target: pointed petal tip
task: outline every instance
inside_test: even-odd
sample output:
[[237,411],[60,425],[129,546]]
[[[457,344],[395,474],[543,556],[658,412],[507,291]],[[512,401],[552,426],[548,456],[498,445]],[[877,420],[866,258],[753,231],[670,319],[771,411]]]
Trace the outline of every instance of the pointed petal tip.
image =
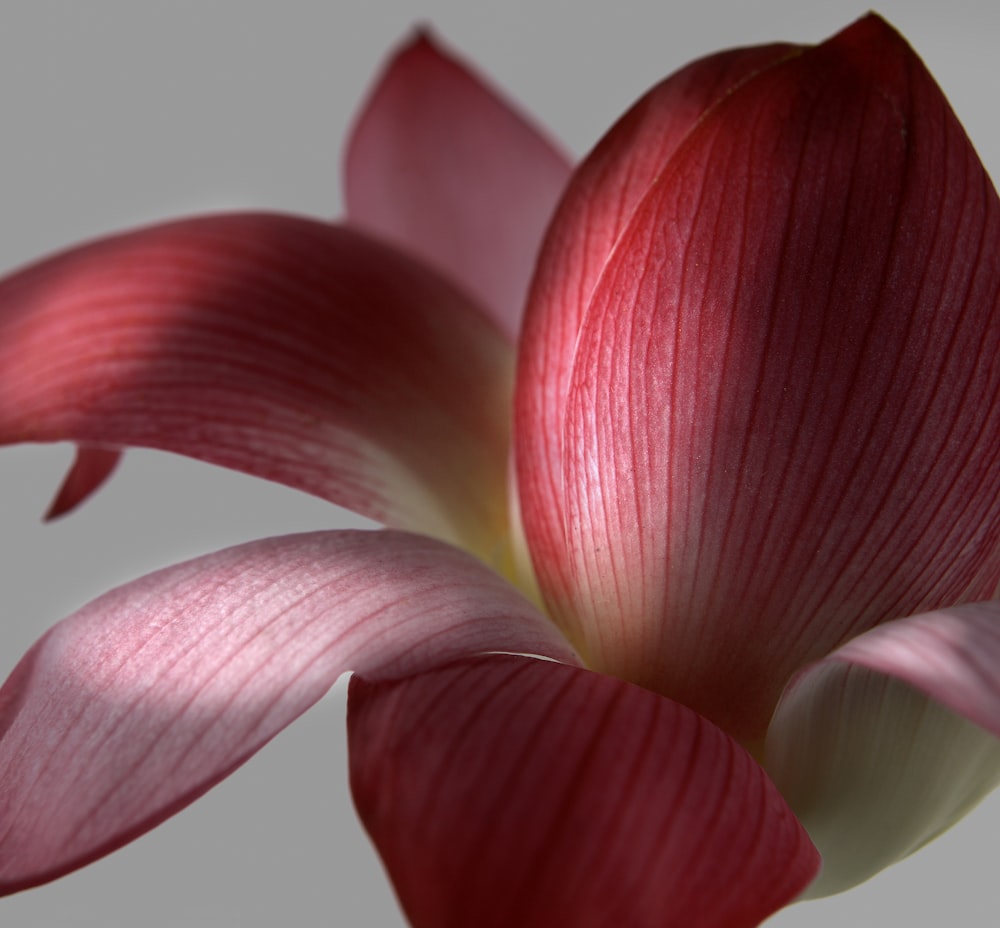
[[451,55],[445,52],[432,25],[424,20],[414,24],[407,35],[403,37],[397,45],[391,49],[381,71],[383,77],[401,68],[405,68],[410,64],[416,64],[422,59],[449,59]]
[[570,158],[529,118],[471,64],[441,44],[426,26],[420,26],[384,65],[356,115],[346,146],[343,167],[344,196],[350,221],[407,250],[442,271],[476,299],[512,342],[517,335],[524,296],[542,235],[570,173]]
[[107,449],[90,446],[77,446],[76,456],[57,493],[43,516],[43,522],[49,522],[59,518],[74,510],[96,492],[108,480],[121,458],[121,452],[116,449]]
[[903,34],[887,20],[876,12],[870,11],[825,40],[820,46],[834,46],[846,49],[852,48],[859,52],[864,50],[884,55],[890,55],[897,53],[915,58],[919,57]]

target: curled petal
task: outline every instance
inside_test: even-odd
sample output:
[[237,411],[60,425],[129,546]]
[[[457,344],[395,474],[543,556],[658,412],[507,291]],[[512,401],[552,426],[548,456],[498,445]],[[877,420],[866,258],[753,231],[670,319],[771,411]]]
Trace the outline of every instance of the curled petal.
[[45,520],[51,520],[67,513],[76,507],[100,488],[111,475],[121,458],[121,451],[91,446],[78,446],[70,469],[45,515]]
[[562,594],[570,583],[564,572],[563,428],[572,367],[581,325],[594,288],[638,204],[662,172],[685,137],[707,110],[753,74],[792,52],[794,47],[777,44],[724,51],[693,62],[650,90],[615,125],[575,171],[547,234],[530,292],[518,362],[515,439],[519,482],[535,568],[542,572],[549,600]]
[[575,588],[571,609],[582,629],[572,636],[591,665],[658,690],[696,709],[748,743],[762,737],[784,684],[796,669],[882,621],[991,595],[1000,577],[1000,265],[1000,202],[968,140],[932,78],[901,37],[872,15],[814,49],[786,58],[740,85],[700,121],[635,212],[597,286],[580,334],[564,430],[567,559]]
[[468,660],[397,682],[376,685],[355,677],[350,684],[348,725],[352,787],[357,808],[388,869],[408,918],[416,928],[450,925],[599,928],[613,924],[642,928],[749,928],[795,897],[815,874],[819,859],[801,828],[761,769],[727,736],[690,710],[622,681],[546,661],[506,656]]
[[511,341],[517,337],[528,283],[545,227],[571,171],[568,160],[540,132],[464,65],[446,53],[423,31],[395,56],[380,79],[357,122],[347,150],[345,181],[348,218],[416,255],[448,275],[484,305]]
[[958,607],[888,623],[859,637],[798,676],[783,694],[767,736],[765,766],[823,855],[823,873],[809,891],[811,897],[846,889],[916,850],[960,819],[1000,782],[1000,602]]
[[0,284],[0,442],[70,440],[86,444],[146,446],[178,452],[300,488],[397,527],[427,531],[491,557],[506,524],[505,467],[512,352],[495,327],[440,278],[411,260],[353,230],[290,215],[234,214],[175,221],[87,244],[29,267]]
[[470,556],[427,538],[390,532],[336,532],[277,538],[233,548],[161,571],[107,594],[56,626],[28,652],[0,691],[0,891],[10,892],[49,880],[115,849],[188,804],[229,773],[324,694],[342,672],[356,668],[375,679],[416,672],[462,655],[501,650],[542,654],[572,663],[576,658],[548,621],[501,579]]

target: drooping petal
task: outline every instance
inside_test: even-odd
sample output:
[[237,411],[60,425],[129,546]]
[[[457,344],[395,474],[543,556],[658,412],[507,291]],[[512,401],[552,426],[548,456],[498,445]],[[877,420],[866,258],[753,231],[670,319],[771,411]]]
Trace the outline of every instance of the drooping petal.
[[564,572],[563,430],[566,404],[579,331],[594,288],[634,210],[691,129],[713,104],[761,69],[794,52],[794,46],[777,44],[725,51],[695,61],[650,90],[613,127],[575,172],[547,235],[530,292],[518,363],[515,439],[520,490],[536,568],[545,576],[544,584],[550,599],[561,594],[570,583]]
[[808,895],[824,895],[846,889],[913,852],[956,822],[1000,783],[1000,601],[956,607],[885,624],[859,637],[798,676],[783,694],[767,736],[765,766],[824,856],[823,872]]
[[72,510],[99,489],[110,476],[121,458],[121,451],[91,446],[77,446],[74,460],[55,497],[45,514],[45,519],[50,520],[65,514]]
[[574,661],[574,656],[550,623],[508,585],[472,557],[426,537],[387,532],[335,532],[276,538],[233,548],[152,574],[103,596],[51,630],[26,655],[0,691],[0,891],[10,892],[51,879],[120,846],[182,808],[233,770],[327,691],[341,673],[354,668],[376,678],[412,673],[451,658],[484,651],[511,650]]
[[464,661],[397,682],[376,685],[353,677],[349,693],[348,727],[352,787],[357,808],[393,880],[403,907],[415,928],[450,926],[543,926],[669,928],[753,926],[798,894],[814,875],[819,860],[803,830],[757,764],[726,735],[688,709],[629,684],[580,669],[523,657],[496,656]]
[[870,16],[818,47],[784,60],[742,84],[699,122],[637,210],[598,286],[580,334],[565,427],[566,549],[576,591],[572,604],[583,631],[572,636],[593,667],[645,684],[691,706],[746,742],[762,737],[782,687],[796,669],[881,621],[992,595],[1000,573],[1000,200],[945,99],[911,48],[881,20]]
[[460,284],[488,310],[511,340],[517,336],[529,279],[546,226],[571,172],[569,162],[533,125],[459,61],[443,52],[425,31],[420,33],[391,60],[358,119],[348,146],[345,167],[345,195],[349,219],[421,257]]
[[304,489],[393,526],[427,531],[491,557],[504,528],[507,435],[512,353],[498,330],[443,280],[404,256],[350,229],[298,217],[260,214],[231,214],[177,221],[97,241],[36,264],[0,283],[0,442],[66,440],[116,446],[140,445],[178,452]]
[[393,876],[403,905],[414,925],[693,925],[752,925],[796,894],[809,879],[817,860],[794,819],[754,762],[726,736],[689,710],[619,681],[549,663],[513,658],[494,658],[466,662],[393,684],[376,686],[352,680],[349,726],[353,786],[359,810]]

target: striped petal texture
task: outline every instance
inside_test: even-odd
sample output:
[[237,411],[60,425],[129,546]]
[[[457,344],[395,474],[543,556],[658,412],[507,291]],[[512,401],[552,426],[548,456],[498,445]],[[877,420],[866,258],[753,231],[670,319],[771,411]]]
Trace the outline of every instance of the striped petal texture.
[[435,928],[572,925],[576,928],[603,928],[608,925],[749,928],[795,897],[812,878],[819,860],[814,848],[764,772],[734,741],[691,710],[613,678],[544,661],[507,656],[466,661],[398,682],[371,684],[354,677],[348,702],[352,786],[361,817],[379,849],[414,928]]
[[[392,526],[423,531],[475,550],[486,558],[502,557],[506,518],[507,416],[514,355],[496,327],[449,283],[393,249],[354,230],[310,219],[276,214],[230,214],[175,221],[93,242],[29,267],[0,283],[0,442],[61,440],[157,448],[182,453],[303,489]],[[84,476],[79,464],[72,475],[74,483]]]
[[448,275],[484,307],[508,338],[516,341],[528,283],[545,228],[570,173],[570,161],[525,118],[461,62],[445,52],[430,35],[422,31],[388,63],[354,128],[345,157],[345,198],[350,221],[402,247]]
[[808,892],[814,897],[844,890],[923,846],[968,812],[1000,782],[1000,601],[964,605],[886,623],[854,640],[800,673],[785,690],[768,732],[764,764],[823,854],[823,872]]
[[[990,597],[1000,577],[1000,221],[997,195],[940,90],[906,43],[882,21],[871,16],[818,47],[780,56],[712,105],[665,160],[617,238],[595,285],[567,315],[578,326],[561,423],[549,421],[545,409],[559,410],[558,392],[523,366],[519,370],[517,440],[522,475],[551,473],[565,532],[531,529],[531,508],[525,506],[529,542],[556,618],[592,666],[649,687],[694,708],[747,743],[760,741],[786,681],[797,669],[880,622],[947,605]],[[566,354],[559,325],[550,324],[546,350]]]
[[504,648],[545,655],[571,664],[577,659],[549,623],[511,587],[470,556],[430,539],[406,534],[344,531],[294,536],[252,543],[165,569],[105,595],[55,627],[29,651],[0,690],[0,892],[10,892],[48,880],[111,851],[178,811],[229,773],[324,694],[344,671],[359,670],[374,678],[405,675],[463,655]]
[[931,841],[1000,782],[1000,199],[952,110],[920,59],[887,23],[871,14],[817,47],[773,44],[713,54],[682,69],[638,100],[575,171],[553,143],[424,30],[392,57],[364,104],[345,148],[345,221],[256,212],[178,219],[88,242],[0,279],[0,443],[72,441],[78,454],[47,515],[63,516],[96,492],[133,445],[174,451],[276,481],[359,511],[389,528],[268,539],[165,569],[106,594],[45,633],[0,688],[0,893],[29,888],[96,859],[164,820],[230,773],[350,670],[350,775],[357,808],[414,927],[751,928],[794,899],[846,890]]

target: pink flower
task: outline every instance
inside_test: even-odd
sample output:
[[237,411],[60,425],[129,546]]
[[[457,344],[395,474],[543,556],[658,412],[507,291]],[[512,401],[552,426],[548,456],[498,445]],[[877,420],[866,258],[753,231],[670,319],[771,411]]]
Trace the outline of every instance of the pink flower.
[[360,511],[390,528],[266,539],[166,569],[106,594],[48,631],[0,689],[0,884],[8,893],[44,882],[90,862],[159,823],[219,781],[353,669],[349,723],[352,786],[358,808],[414,926],[752,926],[800,894],[843,890],[915,850],[961,816],[1000,780],[1000,202],[976,155],[924,65],[890,27],[872,15],[815,48],[778,45],[728,51],[693,63],[648,92],[572,173],[564,157],[469,72],[420,35],[391,62],[358,121],[347,151],[346,223],[275,214],[218,215],[177,221],[96,241],[37,263],[0,282],[0,442],[73,440],[80,452],[50,514],[66,513],[104,482],[125,446],[164,448],[282,482]]

